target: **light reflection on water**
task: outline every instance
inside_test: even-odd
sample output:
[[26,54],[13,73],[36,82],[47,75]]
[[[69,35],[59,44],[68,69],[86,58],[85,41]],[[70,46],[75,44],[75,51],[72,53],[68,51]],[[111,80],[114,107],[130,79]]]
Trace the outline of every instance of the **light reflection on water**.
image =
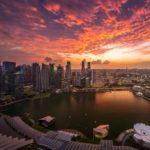
[[131,92],[127,91],[112,91],[114,92],[96,93],[83,93],[67,94],[53,95],[47,99],[33,100],[20,103],[14,105],[10,107],[6,112],[11,115],[21,115],[27,112],[31,113],[34,118],[37,119],[46,115],[51,115],[56,117],[56,128],[60,129],[63,128],[70,128],[79,130],[89,136],[92,136],[92,129],[98,125],[106,123],[110,125],[110,129],[109,138],[115,138],[121,131],[125,129],[132,128],[134,123],[138,122],[142,122],[150,124],[150,102],[138,97],[134,96]]

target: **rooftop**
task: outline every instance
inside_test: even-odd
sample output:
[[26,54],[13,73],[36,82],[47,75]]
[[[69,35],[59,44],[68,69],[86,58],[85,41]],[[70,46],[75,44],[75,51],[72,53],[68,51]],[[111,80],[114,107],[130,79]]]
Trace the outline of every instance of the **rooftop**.
[[134,133],[134,138],[137,138],[135,139],[141,140],[147,143],[150,143],[150,126],[147,125],[143,123],[138,123],[134,125],[135,135]]
[[44,117],[38,120],[41,121],[45,121],[49,123],[50,122],[54,120],[56,118],[49,116],[45,116],[47,117]]
[[[102,140],[100,144],[81,143],[81,142],[70,141],[71,138],[69,138],[73,136],[68,133],[67,132],[67,137],[65,137],[66,132],[65,134],[64,132],[52,131],[45,134],[41,133],[42,132],[37,131],[29,126],[25,123],[24,123],[20,117],[16,117],[2,116],[4,117],[0,117],[0,123],[1,121],[4,123],[0,124],[0,135],[2,130],[3,132],[3,134],[1,138],[8,136],[9,139],[13,141],[14,146],[13,150],[17,149],[16,144],[18,144],[18,147],[21,147],[25,145],[30,144],[34,141],[32,140],[36,141],[37,146],[43,146],[49,149],[68,150],[81,150],[79,149],[86,150],[119,150],[138,150],[136,149],[131,147],[125,146],[114,146],[112,140]],[[8,145],[1,142],[0,143],[0,148],[4,146],[4,147],[11,147],[12,150],[11,144],[12,146],[12,142],[10,142],[11,145],[8,146]],[[9,133],[6,131],[8,128],[14,132],[9,132]],[[21,134],[21,140],[18,139],[18,137],[19,139]],[[6,142],[7,144],[7,139]],[[13,135],[13,139],[12,137]]]

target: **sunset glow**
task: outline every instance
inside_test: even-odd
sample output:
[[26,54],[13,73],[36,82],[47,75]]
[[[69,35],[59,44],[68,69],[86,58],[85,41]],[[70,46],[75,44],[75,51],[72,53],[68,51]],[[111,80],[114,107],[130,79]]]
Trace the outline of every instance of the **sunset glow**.
[[150,68],[150,0],[75,0],[12,0],[14,1],[6,0],[0,0],[0,61],[7,60],[14,61],[20,64],[24,63],[29,64],[33,62],[46,63],[45,58],[50,58],[50,62],[65,64],[68,59],[73,63],[73,68],[79,68],[81,60],[85,59],[92,62],[94,68],[123,68],[127,67],[132,68]]

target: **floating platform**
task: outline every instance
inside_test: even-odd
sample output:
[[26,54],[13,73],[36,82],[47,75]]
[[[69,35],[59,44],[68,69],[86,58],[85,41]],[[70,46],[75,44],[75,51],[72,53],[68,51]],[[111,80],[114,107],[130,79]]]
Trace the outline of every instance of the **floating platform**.
[[93,135],[94,137],[102,139],[103,138],[107,137],[109,130],[109,125],[107,124],[103,124],[105,125],[99,125],[98,127],[94,128],[93,129]]
[[38,120],[40,125],[45,126],[43,127],[48,127],[54,124],[55,124],[55,117],[47,116],[45,117],[44,117]]

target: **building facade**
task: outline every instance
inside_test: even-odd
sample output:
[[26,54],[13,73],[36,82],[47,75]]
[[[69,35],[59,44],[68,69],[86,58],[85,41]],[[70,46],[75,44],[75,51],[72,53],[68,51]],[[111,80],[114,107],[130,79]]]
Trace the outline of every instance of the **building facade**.
[[14,62],[4,61],[3,64],[3,68],[4,82],[4,90],[6,95],[13,95],[15,92],[15,75],[16,63]]

